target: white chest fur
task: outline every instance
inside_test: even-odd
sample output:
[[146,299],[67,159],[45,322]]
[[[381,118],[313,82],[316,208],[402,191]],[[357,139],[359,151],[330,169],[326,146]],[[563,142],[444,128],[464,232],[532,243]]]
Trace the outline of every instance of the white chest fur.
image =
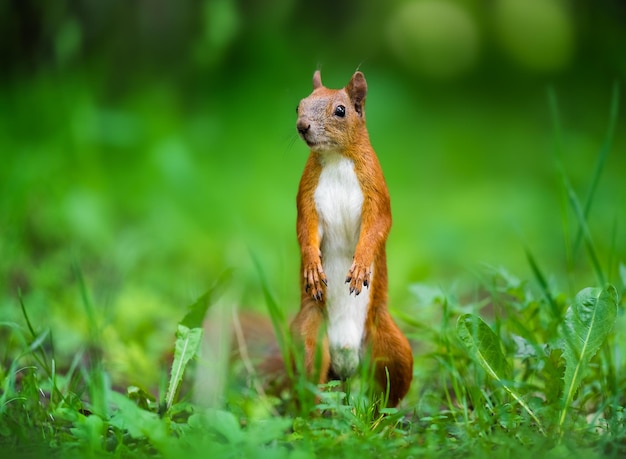
[[323,167],[314,196],[319,219],[319,230],[321,242],[323,268],[328,280],[326,292],[327,329],[333,369],[342,378],[353,375],[359,362],[369,299],[369,289],[365,287],[358,296],[350,295],[345,279],[352,263],[355,249],[360,235],[363,194],[354,170],[354,165],[352,161],[338,154],[328,153],[323,156]]

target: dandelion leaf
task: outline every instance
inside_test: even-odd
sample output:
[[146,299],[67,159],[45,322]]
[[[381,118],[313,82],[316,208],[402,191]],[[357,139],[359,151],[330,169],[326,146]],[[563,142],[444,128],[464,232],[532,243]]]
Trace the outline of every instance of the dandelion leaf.
[[465,346],[472,358],[479,363],[488,374],[495,379],[500,382],[504,379],[510,379],[511,371],[507,362],[501,350],[499,338],[497,336],[484,321],[477,316],[472,314],[465,314],[458,318],[457,327],[457,335]]
[[495,379],[498,383],[526,411],[536,424],[540,432],[544,435],[546,434],[541,422],[535,413],[519,394],[512,388],[512,371],[501,349],[500,339],[489,327],[484,321],[477,316],[472,314],[465,314],[459,317],[457,324],[457,334],[459,338],[465,346],[470,355],[491,377]]
[[564,412],[572,401],[579,385],[584,375],[584,372],[590,361],[600,348],[613,328],[617,314],[617,292],[614,286],[609,286],[603,289],[597,288],[586,288],[579,292],[566,313],[564,322],[560,330],[563,343],[563,353],[566,363],[564,378],[563,405],[563,415],[561,419],[561,425],[564,418]]

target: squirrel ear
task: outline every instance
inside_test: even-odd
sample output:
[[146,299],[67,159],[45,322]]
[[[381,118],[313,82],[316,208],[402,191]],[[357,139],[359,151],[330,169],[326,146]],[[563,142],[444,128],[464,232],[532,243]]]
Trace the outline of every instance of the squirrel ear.
[[317,69],[314,73],[313,78],[313,88],[316,89],[323,86],[321,78],[321,72],[318,70]]
[[355,73],[346,87],[346,90],[350,99],[353,103],[356,110],[359,115],[363,116],[363,111],[367,89],[367,84],[364,76],[362,72],[358,71]]

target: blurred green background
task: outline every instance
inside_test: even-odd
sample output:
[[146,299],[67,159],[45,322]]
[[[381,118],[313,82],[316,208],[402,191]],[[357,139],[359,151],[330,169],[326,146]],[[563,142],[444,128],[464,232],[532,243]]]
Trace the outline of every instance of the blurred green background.
[[[549,87],[556,93],[561,117],[561,158],[574,189],[585,199],[608,126],[613,89],[626,75],[626,4],[619,0],[431,0],[377,1],[215,0],[193,1],[3,0],[0,4],[0,296],[0,320],[21,322],[18,291],[38,328],[52,327],[58,357],[70,355],[93,340],[77,273],[82,273],[109,367],[115,380],[149,385],[158,378],[157,358],[171,347],[176,321],[184,315],[186,306],[207,289],[225,268],[235,267],[235,279],[227,294],[234,304],[264,311],[260,282],[250,254],[258,256],[273,294],[289,314],[298,308],[298,251],[295,233],[295,193],[308,151],[295,134],[295,106],[311,91],[312,72],[320,67],[326,87],[343,87],[357,67],[365,73],[369,87],[367,114],[371,139],[383,166],[392,198],[394,225],[388,243],[391,306],[416,314],[409,287],[414,282],[447,287],[473,281],[482,264],[501,266],[524,279],[533,279],[523,248],[528,245],[549,279],[563,290],[581,288],[595,281],[582,248],[568,264],[566,248],[577,229],[555,166],[555,131],[548,101]],[[588,220],[600,260],[613,280],[626,254],[624,235],[626,138],[621,117]],[[1,331],[7,344],[4,357],[11,352],[12,341]]]

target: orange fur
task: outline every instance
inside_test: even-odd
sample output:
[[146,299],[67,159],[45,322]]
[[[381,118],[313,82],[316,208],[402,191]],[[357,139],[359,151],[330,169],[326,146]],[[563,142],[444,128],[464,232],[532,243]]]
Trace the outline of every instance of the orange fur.
[[[319,71],[314,73],[312,94],[301,102],[298,111],[298,130],[311,149],[300,183],[297,196],[297,236],[301,252],[301,307],[291,326],[292,333],[304,347],[306,372],[321,383],[328,379],[332,364],[326,338],[322,344],[320,369],[313,368],[321,328],[326,320],[325,287],[328,282],[321,263],[325,254],[321,253],[322,242],[319,231],[319,218],[314,197],[323,167],[320,150],[328,147],[315,144],[316,139],[309,131],[313,122],[323,125],[319,136],[331,143],[332,150],[351,160],[363,197],[359,235],[354,254],[352,266],[346,274],[347,292],[357,295],[365,288],[369,288],[369,301],[365,326],[364,346],[371,351],[376,381],[382,389],[390,387],[389,406],[396,406],[408,391],[412,378],[413,358],[409,343],[392,319],[387,308],[388,283],[385,246],[391,225],[390,198],[381,167],[370,142],[365,123],[365,99],[367,87],[363,73],[356,72],[346,87],[337,91],[323,87]],[[348,106],[344,117],[332,116],[338,105]],[[320,107],[319,101],[328,101],[325,106]],[[372,275],[369,269],[375,267]]]

